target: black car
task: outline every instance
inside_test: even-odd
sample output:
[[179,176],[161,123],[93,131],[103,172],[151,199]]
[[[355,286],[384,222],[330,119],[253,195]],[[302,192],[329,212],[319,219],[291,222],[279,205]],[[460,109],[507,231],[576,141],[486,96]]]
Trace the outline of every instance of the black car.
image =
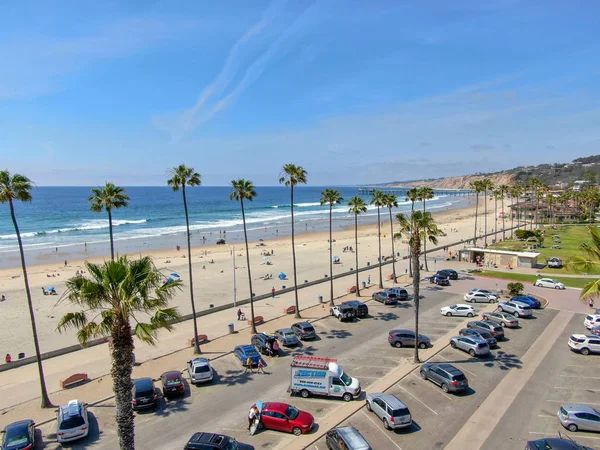
[[369,311],[368,310],[368,306],[362,302],[361,302],[357,300],[349,300],[351,301],[346,301],[341,303],[340,305],[345,305],[349,306],[354,309],[355,315],[355,316],[360,318],[368,316]]
[[455,270],[447,269],[442,269],[437,272],[436,275],[440,275],[440,276],[448,278],[451,280],[458,280],[458,274]]
[[154,382],[151,378],[140,378],[133,380],[132,397],[132,406],[134,411],[145,409],[156,409],[158,402],[158,397],[156,393]]
[[273,347],[273,343],[276,341],[276,337],[274,336],[267,335],[263,333],[259,333],[251,337],[251,344],[256,347],[260,354],[272,356],[271,355],[268,350],[270,348],[272,352]]
[[430,277],[430,283],[433,283],[437,285],[444,286],[449,286],[450,284],[448,277],[439,275],[440,274],[436,274]]
[[533,441],[529,441],[526,443],[525,450],[593,450],[592,448],[583,446],[578,444],[574,441],[570,439],[554,438],[544,438],[537,440]]
[[33,449],[35,442],[35,423],[31,420],[24,420],[12,423],[6,426],[2,432],[3,435],[2,450],[28,450]]
[[300,340],[312,339],[316,338],[316,333],[314,327],[308,322],[299,322],[291,325],[291,328],[296,335],[297,335]]
[[254,450],[253,446],[246,444],[237,442],[235,439],[228,436],[213,433],[199,432],[195,432],[187,443],[184,450],[211,450],[215,449],[220,450]]
[[380,302],[387,305],[396,304],[398,303],[398,299],[396,295],[397,294],[387,292],[385,291],[381,291],[379,292],[375,292],[372,296],[372,298],[376,301]]

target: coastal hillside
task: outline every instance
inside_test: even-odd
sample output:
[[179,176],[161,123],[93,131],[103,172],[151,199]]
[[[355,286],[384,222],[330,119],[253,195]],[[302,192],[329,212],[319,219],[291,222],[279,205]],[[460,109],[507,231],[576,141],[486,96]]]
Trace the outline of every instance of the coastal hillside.
[[562,188],[570,187],[575,181],[586,179],[595,183],[600,180],[600,154],[591,156],[579,158],[567,163],[542,164],[535,166],[520,166],[513,169],[490,173],[478,173],[467,175],[435,179],[398,181],[384,184],[389,187],[425,187],[455,189],[467,189],[472,181],[488,178],[496,185],[504,184],[512,185],[518,182],[524,183],[530,178],[534,176],[538,178],[545,184]]

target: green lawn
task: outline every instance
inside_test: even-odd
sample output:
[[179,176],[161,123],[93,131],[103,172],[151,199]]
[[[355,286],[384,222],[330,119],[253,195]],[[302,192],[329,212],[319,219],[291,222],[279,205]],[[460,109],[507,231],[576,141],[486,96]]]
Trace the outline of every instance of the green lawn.
[[[502,272],[486,270],[486,271],[479,275],[490,277],[499,278],[504,278],[524,282],[528,282],[533,283],[539,276],[512,272]],[[587,278],[555,277],[553,276],[552,278],[564,284],[565,286],[570,287],[581,288],[591,281],[594,281],[598,278]]]

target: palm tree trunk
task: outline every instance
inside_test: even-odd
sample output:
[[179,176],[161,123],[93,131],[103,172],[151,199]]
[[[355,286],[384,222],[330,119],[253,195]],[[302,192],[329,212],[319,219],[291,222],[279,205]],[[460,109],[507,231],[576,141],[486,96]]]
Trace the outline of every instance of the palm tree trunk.
[[186,223],[186,228],[187,232],[186,235],[187,239],[188,261],[189,275],[190,295],[191,305],[193,317],[194,339],[194,354],[200,354],[201,352],[197,337],[198,335],[197,320],[194,300],[193,285],[192,263],[191,248],[191,242],[189,226],[189,221],[185,184],[183,184],[182,187],[183,199]]
[[393,283],[397,283],[396,282],[395,259],[396,257],[395,253],[393,225],[392,212],[391,207],[389,208],[390,220],[390,230],[392,253],[392,271],[393,269],[392,277]]
[[[412,279],[413,276],[412,263],[411,264],[412,258],[412,249],[409,244],[409,256],[408,260],[409,264],[409,275]],[[411,200],[411,220],[410,218],[411,224],[411,231],[412,229],[413,221],[414,205],[414,201]]]
[[296,256],[295,251],[295,239],[294,216],[294,191],[293,184],[290,184],[291,190],[291,227],[292,231],[291,235],[292,239],[292,245],[293,267],[294,287],[296,313],[295,311],[295,318],[301,318],[299,307],[299,305],[297,279]]
[[255,318],[254,312],[253,297],[254,297],[253,292],[251,272],[249,252],[247,233],[246,226],[244,205],[243,202],[243,198],[240,198],[242,214],[243,222],[244,233],[246,252],[247,265],[250,296],[251,318],[251,333],[256,335],[257,331],[254,318]]
[[497,200],[495,197],[494,214],[494,218],[495,222],[494,225],[494,238],[496,242],[498,241],[497,230],[498,217],[497,216]]
[[473,247],[476,247],[477,235],[477,225],[478,211],[479,197],[478,192],[475,193],[476,197],[476,206],[475,217],[474,232],[473,243]]
[[20,233],[14,210],[14,206],[11,198],[9,196],[9,207],[10,205],[11,216],[17,237],[23,274],[26,294],[31,324],[39,376],[40,380],[41,398],[41,408],[48,408],[53,406],[49,398],[46,386],[38,338],[34,312],[28,280],[28,275],[26,267],[24,252]]
[[379,288],[383,290],[382,269],[382,258],[381,243],[381,239],[380,218],[380,207],[378,206],[378,239],[379,261]]
[[415,324],[415,328],[416,344],[414,348],[414,363],[420,363],[418,342],[419,330],[420,286],[420,278],[419,255],[419,250],[417,246],[417,242],[420,245],[419,240],[421,239],[413,237],[415,244],[412,250],[413,255],[411,263],[412,263],[414,276],[413,279],[414,304]]
[[355,250],[356,272],[356,286],[357,296],[361,297],[360,296],[359,279],[359,266],[358,245],[358,237],[357,222],[358,214],[355,213]]
[[114,241],[113,234],[112,217],[112,213],[111,208],[106,208],[108,213],[109,226],[110,244],[111,256],[111,260],[114,261]]
[[485,194],[484,201],[484,248],[488,248],[487,237],[487,192],[487,188],[484,193]]
[[120,450],[134,450],[135,446],[134,431],[134,419],[131,399],[132,383],[131,379],[133,362],[133,341],[130,324],[125,318],[117,317],[116,323],[111,332],[111,341],[109,347],[111,354],[112,361],[111,374],[113,381],[113,390],[115,394],[116,412],[115,420],[119,439],[119,446]]
[[503,242],[506,238],[505,237],[505,217],[504,198],[504,194],[501,201],[502,214],[503,212],[502,221],[502,228]]
[[329,226],[329,255],[330,277],[330,306],[334,306],[334,302],[333,298],[334,296],[333,281],[333,264],[332,257],[333,257],[332,253],[333,249],[332,230],[332,209],[333,205],[330,203]]
[[[425,233],[423,244],[424,265],[426,271],[429,271],[427,261],[426,243],[427,241],[427,234]],[[426,211],[426,206],[425,202],[426,202],[425,198],[423,198],[423,211],[424,215]]]

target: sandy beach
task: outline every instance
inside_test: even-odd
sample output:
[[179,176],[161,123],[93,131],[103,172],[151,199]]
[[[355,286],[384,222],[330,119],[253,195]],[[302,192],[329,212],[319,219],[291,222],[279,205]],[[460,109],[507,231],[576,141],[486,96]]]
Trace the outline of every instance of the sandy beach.
[[[56,325],[60,317],[74,308],[66,302],[57,303],[64,292],[65,281],[84,268],[84,259],[68,261],[66,267],[64,260],[28,266],[28,273],[35,310],[41,351],[45,352],[77,343],[74,332],[60,333],[56,332]],[[206,245],[192,250],[194,278],[194,293],[197,311],[209,309],[209,303],[216,306],[233,302],[233,251],[230,245]],[[0,310],[4,325],[0,331],[1,353],[15,355],[24,351],[28,357],[33,354],[33,344],[21,268],[0,269],[0,292],[8,299],[0,304]],[[255,295],[261,295],[293,284],[292,275],[291,238],[286,236],[249,244]],[[296,235],[296,247],[298,275],[298,283],[322,278],[329,273],[329,255],[328,232],[303,232]],[[187,252],[183,245],[180,251],[176,249],[150,252],[157,267],[167,276],[172,273],[180,274],[184,286],[172,302],[183,315],[191,312],[189,298]],[[432,213],[446,236],[439,239],[439,245],[471,239],[473,234],[474,198],[471,207]],[[355,247],[353,228],[341,229],[334,223],[334,255],[340,257],[341,263],[333,266],[334,274],[345,272],[355,267],[355,253],[342,251],[349,246]],[[359,266],[366,266],[369,261],[373,266],[377,261],[377,224],[359,226]],[[237,299],[249,298],[245,250],[242,245],[235,244],[235,255]],[[391,255],[390,225],[389,221],[382,223],[382,255]],[[402,256],[407,255],[407,244],[405,240],[395,240],[396,251]],[[435,256],[439,262],[430,265],[430,270],[441,269],[442,253],[429,256],[431,262]],[[55,287],[58,296],[43,295],[42,288]],[[396,273],[402,274],[407,266],[405,262],[399,262]],[[274,252],[268,259],[272,264],[267,266],[263,251]],[[353,279],[348,278],[335,282],[353,286]],[[88,261],[97,263],[104,261],[106,257],[92,257]],[[488,218],[488,232],[493,229],[493,213]],[[289,275],[287,280],[280,280],[276,277],[281,271]],[[267,281],[261,278],[267,274],[273,274],[273,279]],[[327,295],[328,289],[323,285],[323,296]],[[138,253],[127,255],[133,258],[139,257]],[[389,217],[386,210],[381,219]],[[385,268],[384,276],[392,270]],[[480,215],[483,210],[480,200]]]

